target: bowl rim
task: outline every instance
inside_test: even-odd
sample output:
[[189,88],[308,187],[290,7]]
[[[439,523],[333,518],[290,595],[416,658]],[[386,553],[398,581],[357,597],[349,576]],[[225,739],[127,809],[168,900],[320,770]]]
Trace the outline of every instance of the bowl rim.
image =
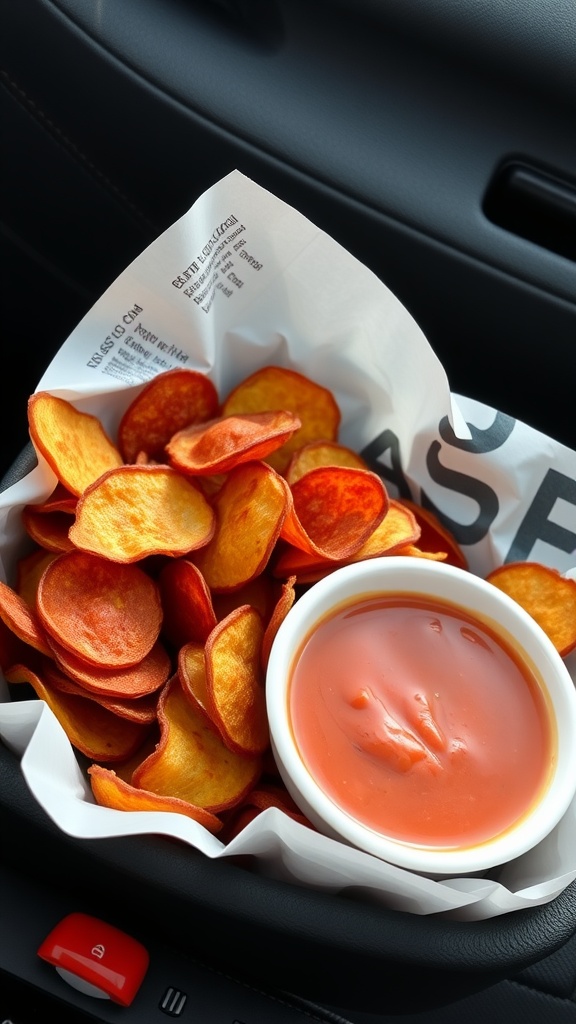
[[[576,794],[576,773],[570,770],[570,752],[576,739],[576,690],[565,663],[544,631],[520,605],[493,585],[470,571],[436,561],[392,555],[358,562],[334,570],[299,597],[279,629],[271,649],[266,676],[266,699],[273,752],[281,775],[289,791],[316,827],[326,834],[399,867],[435,878],[481,873],[513,860],[539,844],[561,820]],[[476,846],[448,849],[421,846],[387,838],[346,813],[323,791],[301,759],[289,724],[288,697],[291,663],[300,644],[316,623],[334,608],[389,588],[395,592],[435,594],[440,581],[444,590],[436,595],[442,600],[460,607],[465,601],[456,595],[464,593],[471,595],[467,610],[505,635],[515,636],[545,687],[556,733],[557,757],[541,799],[515,825],[493,839]],[[454,588],[455,595],[445,592]],[[482,610],[473,602],[479,600]]]

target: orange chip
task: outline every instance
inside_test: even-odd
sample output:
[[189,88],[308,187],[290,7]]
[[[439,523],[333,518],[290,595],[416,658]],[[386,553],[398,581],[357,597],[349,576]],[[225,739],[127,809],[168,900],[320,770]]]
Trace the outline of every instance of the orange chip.
[[280,626],[291,608],[295,600],[295,591],[294,587],[297,576],[293,575],[283,583],[280,596],[265,629],[261,649],[261,663],[264,673],[266,670],[271,648],[274,639]]
[[170,675],[171,665],[169,655],[160,641],[156,642],[149,653],[134,665],[124,668],[108,669],[86,662],[76,654],[51,639],[50,646],[55,660],[62,670],[90,694],[98,694],[110,697],[133,699],[153,694],[161,688]]
[[294,452],[305,444],[320,439],[334,441],[337,437],[341,416],[337,402],[330,391],[295,370],[274,366],[265,366],[243,380],[229,393],[222,406],[222,415],[272,411],[280,409],[290,410],[301,420],[301,427],[281,449],[267,457],[268,463],[280,472],[285,470]]
[[174,368],[159,375],[147,383],[125,411],[118,428],[118,444],[125,461],[129,463],[135,462],[140,453],[145,453],[148,459],[164,460],[164,446],[176,432],[191,424],[203,422],[213,418],[218,414],[219,406],[218,396],[214,385],[206,375],[196,370],[184,368]]
[[163,637],[176,649],[192,641],[204,643],[217,621],[209,589],[199,569],[191,561],[184,559],[176,559],[165,564],[158,575],[158,582],[163,610]]
[[548,636],[561,656],[565,656],[576,648],[576,581],[561,575],[559,571],[536,562],[513,562],[504,565],[494,570],[486,577],[489,582],[503,591],[527,611]]
[[103,473],[122,464],[122,456],[107,435],[99,419],[89,414],[78,411],[70,402],[45,392],[38,392],[30,397],[28,404],[28,416],[30,435],[35,447],[42,454],[60,482],[72,495],[79,495]]
[[213,721],[209,695],[208,696],[205,651],[204,644],[198,643],[188,643],[181,648],[178,655],[178,674],[181,686],[185,694],[212,725],[218,727]]
[[214,610],[218,621],[224,619],[231,611],[243,605],[248,604],[257,609],[260,613],[264,622],[268,621],[276,601],[276,583],[267,572],[263,572],[238,589],[230,592],[222,592],[214,593],[212,597]]
[[231,471],[225,483],[213,500],[216,522],[214,537],[209,544],[194,555],[194,560],[210,588],[215,591],[234,590],[249,582],[263,571],[268,562],[283,524],[290,498],[289,486],[269,465],[259,461],[244,464]]
[[182,814],[196,821],[213,834],[218,833],[222,827],[222,822],[216,815],[181,799],[159,795],[145,791],[127,783],[117,776],[115,772],[98,765],[92,765],[88,770],[93,793],[97,803],[103,806],[123,811],[162,811]]
[[322,466],[346,466],[353,468],[369,470],[369,466],[361,456],[348,447],[333,441],[318,440],[310,443],[297,450],[292,457],[290,462],[286,469],[285,474],[288,483],[292,486],[299,478],[312,469],[318,468]]
[[418,557],[431,560],[440,561],[445,561],[447,558],[447,552],[431,552],[421,550],[417,545],[411,544],[407,544],[398,548],[394,553],[400,556],[413,557]]
[[309,471],[291,487],[293,502],[282,528],[281,535],[283,539],[307,552],[336,560],[346,559],[355,553],[368,539],[384,518],[389,506],[389,499],[381,478],[370,471],[345,467],[320,467]]
[[189,552],[207,543],[214,533],[214,514],[205,497],[192,483],[169,467],[130,465],[108,472],[84,492],[78,503],[76,518],[69,534],[70,538],[78,548],[123,563],[133,562],[154,554],[161,554],[175,557]]
[[160,795],[175,797],[217,813],[239,804],[253,787],[261,772],[261,758],[235,754],[223,742],[220,735],[185,695],[176,676],[167,683],[159,699],[158,714],[161,731],[161,738],[156,750],[135,770],[132,779],[133,785]]
[[14,669],[32,686],[38,697],[46,702],[59,722],[72,745],[91,760],[110,762],[121,761],[129,757],[141,744],[149,726],[123,719],[86,697],[62,692],[47,684],[42,672],[36,672],[26,666],[19,666]]
[[238,465],[251,460],[263,459],[284,445],[300,427],[300,419],[289,411],[279,410],[267,412],[226,415],[205,424],[192,425],[177,433],[165,447],[171,465],[184,474],[203,475],[227,473]]
[[99,692],[90,692],[66,673],[53,665],[43,665],[43,676],[45,683],[57,691],[82,697],[94,701],[112,713],[118,716],[142,725],[151,725],[157,721],[157,698],[153,693],[141,698],[129,699],[109,695]]
[[42,622],[36,611],[29,606],[18,593],[0,580],[0,618],[11,632],[25,644],[46,655],[50,656],[51,652]]
[[22,510],[22,523],[29,536],[39,545],[46,550],[58,553],[71,550],[74,546],[69,537],[69,531],[74,519],[68,512],[60,511],[45,512],[37,510],[35,506],[29,505]]
[[18,561],[16,570],[17,576],[16,589],[18,593],[32,609],[36,607],[36,595],[39,581],[45,569],[59,554],[41,548],[37,548],[29,554],[23,557]]
[[89,663],[110,668],[128,667],[141,661],[151,650],[158,639],[162,620],[162,611],[158,588],[152,579],[138,566],[115,563],[81,551],[62,554],[47,567],[39,583],[37,597],[37,611],[44,629],[61,645]]
[[[11,630],[0,617],[0,669],[6,677],[12,667],[27,662],[31,664],[41,657],[40,652],[34,650]],[[8,681],[17,683],[26,682],[26,680],[13,677]]]
[[420,537],[418,541],[418,546],[422,552],[434,553],[439,552],[445,552],[446,556],[445,560],[450,564],[463,569],[468,569],[468,561],[460,546],[454,537],[431,510],[426,509],[407,499],[401,499],[401,504],[412,511],[420,527]]
[[235,752],[253,755],[261,754],[269,747],[269,733],[267,717],[263,674],[261,666],[261,651],[264,629],[261,617],[257,611],[249,605],[237,609],[215,627],[207,641],[205,649],[207,698],[212,719],[217,725],[227,746]]
[[57,483],[56,487],[50,496],[41,502],[27,507],[32,507],[39,513],[67,512],[72,515],[74,514],[77,501],[77,497],[69,492],[61,483]]

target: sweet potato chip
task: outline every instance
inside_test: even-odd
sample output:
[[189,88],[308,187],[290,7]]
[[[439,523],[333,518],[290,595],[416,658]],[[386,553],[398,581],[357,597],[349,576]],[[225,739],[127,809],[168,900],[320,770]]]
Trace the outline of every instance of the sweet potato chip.
[[260,659],[262,668],[265,673],[266,670],[272,644],[280,626],[294,603],[296,595],[294,588],[297,576],[293,575],[282,584],[281,592],[270,618],[266,625],[262,642]]
[[50,656],[50,649],[41,618],[24,600],[16,591],[0,580],[0,618],[9,630],[25,644],[46,655]]
[[168,679],[171,669],[170,657],[161,642],[157,641],[148,654],[134,665],[124,668],[108,669],[89,663],[51,638],[50,645],[56,664],[86,691],[91,694],[120,698],[134,699],[156,693]]
[[196,821],[213,834],[218,833],[222,827],[222,822],[216,815],[181,799],[158,795],[138,788],[122,780],[114,771],[98,765],[92,765],[88,770],[92,789],[96,802],[100,805],[123,811],[162,811],[182,814]]
[[220,592],[212,594],[213,607],[218,621],[224,619],[231,611],[243,605],[248,604],[257,609],[260,613],[264,622],[267,622],[273,610],[277,597],[277,584],[267,572],[263,572],[238,589],[230,592]]
[[158,714],[161,731],[161,738],[156,750],[133,772],[133,785],[160,795],[176,797],[216,813],[239,804],[253,787],[261,772],[261,758],[235,754],[223,742],[220,735],[185,695],[177,676],[167,683],[159,699]]
[[369,470],[369,466],[361,456],[351,449],[334,441],[319,440],[305,445],[294,453],[289,464],[286,469],[285,474],[288,483],[292,486],[299,478],[312,469],[324,466],[346,466],[352,468]]
[[85,661],[101,667],[116,668],[132,666],[141,661],[151,650],[158,639],[162,620],[162,611],[158,588],[152,579],[138,566],[115,563],[81,551],[62,554],[47,567],[39,583],[37,597],[37,612],[44,629],[60,644]]
[[61,692],[49,685],[42,677],[42,673],[34,671],[26,666],[17,666],[13,670],[26,678],[40,699],[44,700],[60,723],[72,745],[91,760],[103,761],[110,763],[127,759],[141,744],[149,726],[122,719],[97,703],[85,697]]
[[290,500],[289,488],[285,481],[268,464],[258,461],[244,464],[231,471],[224,485],[213,500],[216,522],[214,537],[208,545],[194,554],[194,560],[210,588],[217,592],[237,589],[259,575],[267,565],[282,526]]
[[[19,663],[32,662],[32,658],[36,653],[39,659],[41,654],[33,649],[16,635],[0,618],[0,670],[6,675],[11,668]],[[13,678],[11,681],[16,682],[26,682],[26,679]]]
[[108,436],[98,418],[78,410],[68,401],[45,392],[38,392],[30,397],[28,404],[28,416],[30,436],[37,450],[42,454],[60,482],[72,495],[79,495],[103,473],[122,464],[122,456]]
[[205,645],[207,699],[212,719],[217,725],[227,746],[239,754],[261,755],[269,745],[269,737],[263,673],[261,665],[261,651],[264,631],[261,615],[249,605],[237,609],[215,627]]
[[269,412],[238,414],[230,414],[203,424],[192,425],[174,435],[166,447],[169,462],[177,470],[188,475],[206,475],[227,473],[238,465],[251,460],[264,459],[290,439],[301,425],[299,418],[289,411],[279,410]]
[[151,725],[157,722],[157,697],[153,694],[141,698],[131,699],[106,695],[105,693],[89,691],[63,671],[51,664],[43,665],[43,676],[45,683],[58,692],[80,696],[94,701],[112,713],[118,716],[142,725]]
[[504,592],[524,608],[540,626],[563,657],[576,648],[576,580],[562,576],[559,571],[536,562],[511,562],[496,569],[487,576],[487,580]]
[[446,556],[444,560],[457,567],[464,569],[468,568],[467,558],[455,538],[432,511],[424,508],[407,499],[401,499],[401,503],[413,513],[420,528],[420,537],[418,541],[418,546],[422,552],[437,553],[444,552]]
[[74,544],[81,549],[123,563],[130,563],[155,554],[177,557],[208,543],[214,533],[214,514],[205,497],[192,483],[169,467],[130,465],[106,473],[83,494],[78,503],[76,518],[69,535]]
[[36,607],[36,597],[39,580],[47,567],[54,559],[58,557],[58,553],[52,552],[43,548],[37,548],[28,554],[19,559],[16,570],[16,591],[31,608]]
[[310,471],[298,479],[291,489],[293,502],[284,522],[281,533],[283,539],[309,553],[340,561],[349,558],[365,543],[384,518],[389,506],[389,499],[382,480],[376,474],[366,470],[346,467],[320,467]]
[[280,472],[285,471],[294,452],[306,444],[318,439],[333,440],[337,438],[341,417],[338,405],[333,395],[329,390],[296,371],[276,366],[265,366],[241,381],[228,395],[222,405],[222,415],[271,411],[282,409],[289,410],[300,418],[301,427],[282,448],[267,457],[268,463]]
[[74,545],[69,536],[69,531],[74,517],[67,512],[61,511],[46,512],[37,510],[35,506],[29,505],[22,510],[22,523],[29,536],[39,545],[49,551],[59,553],[73,549]]
[[219,410],[219,401],[215,387],[206,375],[196,370],[184,368],[174,368],[158,375],[147,383],[125,411],[118,428],[118,444],[125,461],[129,463],[135,462],[140,453],[144,452],[149,459],[164,460],[164,447],[176,432],[191,424],[203,422],[215,417]]
[[213,721],[209,695],[208,696],[205,650],[204,644],[196,643],[188,643],[181,648],[178,655],[178,675],[182,689],[185,694],[212,725],[217,728],[217,724]]
[[169,562],[161,569],[158,580],[163,610],[163,622],[162,633],[167,642],[176,649],[190,642],[204,643],[217,621],[210,591],[199,569],[189,560],[181,558]]

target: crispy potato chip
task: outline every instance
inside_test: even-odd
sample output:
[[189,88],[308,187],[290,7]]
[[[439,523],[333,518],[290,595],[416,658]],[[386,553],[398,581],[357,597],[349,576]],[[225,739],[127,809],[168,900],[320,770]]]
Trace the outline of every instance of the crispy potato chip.
[[289,410],[301,420],[301,427],[283,447],[267,457],[267,462],[280,472],[285,471],[294,452],[306,444],[315,440],[336,440],[341,418],[339,407],[332,393],[328,390],[297,371],[276,366],[268,366],[258,370],[238,384],[228,395],[222,405],[222,415],[262,412],[284,409]]
[[177,649],[190,642],[204,643],[217,621],[210,591],[199,569],[190,560],[180,558],[166,563],[160,571],[157,582],[159,587],[163,610],[163,636],[170,645]]
[[281,531],[282,538],[294,546],[310,553],[340,561],[349,558],[365,543],[385,517],[389,504],[387,492],[380,477],[370,471],[345,467],[320,467],[310,471],[298,479],[291,489],[293,504],[288,512]]
[[548,636],[561,656],[565,656],[576,648],[576,580],[562,576],[559,571],[535,562],[510,562],[488,573],[487,580],[512,598],[528,612]]
[[420,528],[420,537],[418,541],[418,546],[421,551],[430,553],[445,552],[447,563],[463,569],[468,569],[468,561],[462,549],[454,537],[431,510],[426,509],[407,499],[401,499],[401,503],[413,513]]
[[62,484],[58,482],[54,490],[50,496],[43,501],[27,507],[33,507],[38,513],[67,512],[73,516],[77,502],[77,497],[69,492]]
[[292,486],[299,478],[312,469],[324,466],[346,466],[353,468],[369,470],[369,466],[361,456],[351,449],[335,441],[318,440],[305,445],[294,453],[289,464],[286,469],[285,474],[288,483]]
[[207,543],[213,535],[215,521],[213,512],[205,497],[190,481],[167,466],[143,466],[129,465],[106,473],[94,484],[86,490],[78,502],[76,518],[69,534],[70,538],[78,548],[123,563],[130,563],[154,554],[161,554],[176,557],[187,553]]
[[30,506],[23,508],[21,517],[24,528],[28,534],[38,545],[47,550],[56,553],[72,550],[74,546],[68,535],[74,517],[67,512],[61,511],[46,512],[37,510],[35,506]]
[[171,663],[169,655],[160,641],[156,641],[150,652],[133,666],[108,669],[86,662],[75,653],[67,649],[53,639],[49,639],[50,647],[56,663],[69,677],[80,685],[87,693],[117,698],[136,699],[155,693],[166,683],[171,671]]
[[215,417],[219,410],[219,401],[215,386],[205,374],[193,369],[175,368],[158,375],[147,383],[125,411],[118,428],[118,445],[126,463],[135,462],[140,453],[145,453],[148,459],[164,460],[164,447],[176,432],[191,424],[204,422]]
[[159,795],[139,789],[119,778],[114,771],[98,765],[93,765],[88,768],[92,790],[97,803],[103,806],[123,811],[162,811],[182,814],[196,821],[214,835],[222,829],[222,822],[216,815],[181,799]]
[[43,548],[37,548],[28,554],[19,559],[16,569],[16,591],[30,607],[35,609],[38,584],[43,573],[49,564],[58,557],[58,553],[52,552]]
[[16,591],[0,580],[0,618],[9,630],[25,644],[50,657],[51,652],[41,618],[20,596]]
[[100,420],[96,417],[78,410],[69,402],[45,392],[38,392],[30,397],[28,404],[28,416],[30,436],[37,450],[42,454],[62,485],[74,495],[79,495],[103,473],[122,464],[122,456],[105,432]]
[[133,773],[133,785],[160,795],[175,797],[217,813],[240,803],[255,784],[261,773],[261,758],[235,754],[223,742],[220,735],[184,693],[177,676],[167,683],[159,699],[158,714],[161,731],[161,738],[157,748]]
[[258,461],[244,464],[231,471],[225,483],[213,500],[216,522],[214,537],[206,547],[194,553],[194,560],[212,591],[218,592],[237,589],[259,575],[267,565],[281,530],[290,500],[289,488],[284,479],[265,463]]
[[37,612],[44,629],[56,641],[85,661],[100,667],[117,668],[135,665],[149,653],[158,639],[162,621],[162,610],[158,588],[153,580],[138,566],[115,563],[81,551],[62,554],[48,566],[39,583],[37,597]]
[[218,728],[212,717],[212,711],[207,686],[207,681],[205,651],[205,645],[201,643],[188,643],[181,648],[178,654],[178,665],[177,670],[182,690],[195,706],[214,727]]
[[97,760],[111,763],[128,758],[142,743],[148,725],[122,719],[97,703],[85,697],[61,692],[46,683],[42,672],[36,672],[26,666],[14,666],[13,672],[25,677],[36,693],[50,708],[62,727],[72,745],[91,760]]
[[422,550],[416,545],[412,544],[408,544],[398,548],[394,553],[400,556],[425,558],[430,560],[441,561],[445,561],[447,558],[447,552],[431,552]]
[[131,699],[107,695],[100,692],[92,692],[85,688],[66,673],[52,664],[43,665],[43,674],[44,682],[59,692],[80,696],[94,701],[114,714],[133,722],[145,725],[151,725],[157,722],[157,697],[153,693],[141,698]]
[[265,629],[261,647],[261,665],[264,673],[266,670],[272,644],[280,626],[294,603],[296,595],[295,590],[296,576],[293,575],[283,583],[280,595]]
[[227,473],[238,465],[248,461],[265,458],[278,449],[298,430],[301,424],[297,416],[288,411],[280,410],[270,412],[235,414],[221,417],[204,424],[192,425],[174,435],[166,447],[169,462],[176,470],[189,475],[206,475]]
[[264,622],[268,621],[273,610],[277,597],[276,590],[278,585],[267,572],[263,572],[238,589],[230,592],[219,592],[212,595],[213,605],[217,621],[220,621],[236,608],[248,604],[257,609],[260,613]]
[[237,609],[215,627],[207,640],[205,648],[207,700],[212,719],[217,725],[227,746],[241,754],[257,755],[262,753],[270,746],[263,673],[261,665],[261,651],[264,629],[260,614],[249,605]]

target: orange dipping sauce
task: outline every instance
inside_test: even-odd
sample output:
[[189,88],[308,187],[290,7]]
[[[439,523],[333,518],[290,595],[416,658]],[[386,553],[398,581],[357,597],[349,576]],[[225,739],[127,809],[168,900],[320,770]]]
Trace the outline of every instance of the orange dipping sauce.
[[325,792],[348,814],[378,832],[406,843],[442,848],[462,848],[487,841],[507,830],[527,813],[548,783],[555,755],[555,738],[546,698],[534,675],[497,630],[450,603],[424,596],[400,594],[364,598],[345,605],[324,620],[310,633],[294,662],[289,691],[289,709],[294,737],[304,764]]

